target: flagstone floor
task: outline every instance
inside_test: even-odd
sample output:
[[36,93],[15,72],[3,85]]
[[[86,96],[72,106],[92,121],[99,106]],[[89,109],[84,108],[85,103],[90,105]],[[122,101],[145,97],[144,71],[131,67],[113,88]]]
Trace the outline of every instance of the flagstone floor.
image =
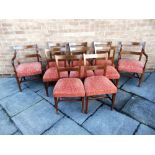
[[59,112],[57,115],[55,112],[54,103],[52,94],[53,86],[50,86],[49,90],[51,95],[50,97],[46,97],[44,87],[42,81],[40,80],[22,83],[23,92],[19,92],[15,79],[16,78],[0,78],[0,135],[40,135],[38,134],[46,135],[95,135],[106,135],[104,134],[113,135],[155,135],[155,73],[146,73],[144,81],[141,87],[137,87],[137,79],[124,77],[121,77],[119,84],[119,88],[116,99],[116,104],[114,112],[110,110],[111,103],[109,99],[91,100],[89,102],[89,113],[85,114],[81,113],[81,103],[77,101],[69,102],[60,102],[59,107]]

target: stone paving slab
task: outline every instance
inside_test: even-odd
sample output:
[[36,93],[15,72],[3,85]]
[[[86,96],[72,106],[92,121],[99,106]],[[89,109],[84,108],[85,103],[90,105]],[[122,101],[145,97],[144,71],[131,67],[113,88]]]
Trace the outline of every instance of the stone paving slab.
[[[121,90],[118,90],[116,97],[115,103],[115,107],[118,111],[119,110],[128,102],[132,95],[131,94]],[[107,98],[102,98],[104,99],[100,99],[101,101],[111,106],[112,104],[111,100]]]
[[101,134],[110,135],[117,135],[115,134],[124,135],[129,135],[133,134],[137,127],[139,123],[136,121],[127,116],[122,114],[115,111],[111,111],[110,107],[103,105],[94,115],[84,122],[83,126],[89,131],[94,134],[101,135]]
[[150,128],[147,126],[143,124],[141,124],[137,132],[136,131],[136,135],[155,135],[155,130],[154,130],[151,128]]
[[89,132],[88,132],[83,128],[70,119],[66,117],[64,117],[64,118],[57,122],[51,129],[44,133],[47,135],[89,135]]
[[[18,86],[15,78],[0,78],[0,99],[4,98],[13,94],[17,92],[19,92]],[[22,89],[26,88],[26,86],[24,85],[22,85]]]
[[12,135],[24,135],[19,131],[17,131],[17,132]]
[[44,88],[44,87],[43,83],[41,79],[37,79],[39,80],[29,81],[25,82],[24,84],[29,88],[35,92],[36,92]]
[[151,101],[155,102],[155,73],[153,73],[142,83],[141,87],[138,87],[137,85],[138,79],[133,78],[128,81],[122,88],[123,89],[129,92],[136,94],[145,98]]
[[78,123],[81,124],[91,115],[96,111],[96,110],[102,103],[98,101],[94,100],[89,100],[89,107],[88,114],[82,113],[81,110],[81,101],[72,101],[66,102],[68,101],[63,102],[65,101],[60,101],[59,104],[59,109],[68,116]]
[[27,89],[29,88],[25,89],[21,92],[19,92],[11,96],[7,97],[0,101],[0,103],[2,106],[7,112],[10,116],[13,116],[22,111],[26,109],[36,103],[40,101],[41,100],[43,99],[38,95],[29,89]]
[[16,125],[21,131],[23,134],[30,135],[37,135],[42,133],[49,128],[60,119],[64,116],[59,112],[59,114],[56,114],[55,109],[55,108],[46,101],[43,100],[29,108],[21,113],[17,115],[12,118]]
[[46,94],[45,89],[42,89],[36,93],[38,94],[42,97],[48,101],[53,105],[54,105],[53,91],[54,86],[53,88],[53,86],[49,86],[48,90],[49,94],[49,97],[46,96]]
[[0,110],[0,135],[8,135],[13,133],[17,131],[17,129],[13,123],[7,115],[3,110]]
[[155,104],[149,101],[136,96],[132,97],[131,99],[125,106],[125,107],[121,110],[137,120],[147,125],[149,125],[155,128]]
[[119,88],[123,86],[129,79],[129,77],[123,76],[121,76],[119,80],[118,87]]

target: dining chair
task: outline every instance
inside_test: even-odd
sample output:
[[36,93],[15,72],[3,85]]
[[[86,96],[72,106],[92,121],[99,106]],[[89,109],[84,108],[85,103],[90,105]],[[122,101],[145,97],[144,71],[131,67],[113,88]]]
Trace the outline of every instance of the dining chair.
[[23,82],[24,82],[26,77],[37,75],[42,75],[42,67],[41,56],[40,56],[37,44],[33,45],[29,45],[19,46],[15,46],[13,47],[14,53],[14,55],[12,59],[12,64],[14,71],[16,79],[19,89],[19,91],[22,91],[21,84]]
[[132,73],[132,77],[138,78],[139,80],[138,86],[140,86],[142,82],[144,75],[146,67],[147,62],[148,60],[148,56],[145,52],[145,42],[132,42],[124,43],[120,42],[119,45],[120,45],[120,49],[118,61],[118,70],[121,74],[123,72]]
[[[84,81],[84,85],[86,96],[85,103],[86,101],[86,107],[85,111],[87,114],[88,110],[88,100],[90,99],[103,98],[107,97],[112,101],[112,105],[111,109],[113,110],[114,109],[116,93],[117,93],[117,88],[106,76],[107,64],[103,64],[97,65],[96,64],[92,66],[87,66],[86,63],[87,60],[90,59],[105,58],[105,60],[107,60],[104,54],[84,54],[84,60],[85,72],[87,72],[87,70],[92,70],[94,71],[100,69],[98,70],[103,70],[103,75],[96,75],[88,77],[86,77]],[[112,94],[112,98],[108,95],[111,94]]]
[[[112,42],[93,42],[94,48],[95,55],[96,54],[103,54],[105,55],[104,59],[102,56],[102,58],[98,58],[94,59],[93,64],[96,65],[102,65],[106,64],[107,65],[106,74],[105,76],[111,80],[113,81],[116,86],[117,87],[118,87],[119,79],[120,79],[120,75],[115,67],[114,61],[115,57],[116,49],[113,45],[112,47]],[[100,70],[98,69],[94,71],[95,75],[103,75],[103,70]]]
[[[66,72],[77,71],[80,75],[80,65],[75,67],[70,66],[70,63],[71,65],[72,61],[77,60],[81,61],[82,57],[78,55],[56,55],[55,57],[57,66],[58,74],[59,78],[60,78],[57,82],[53,90],[53,94],[55,103],[56,112],[58,112],[58,102],[62,100],[62,98],[74,98],[74,99],[78,97],[82,102],[82,112],[84,112],[84,102],[85,92],[84,87],[82,81],[78,78],[61,78],[61,72],[68,71]],[[67,60],[69,64],[69,66],[65,67],[60,67],[58,62],[63,60]]]
[[[66,55],[67,53],[67,52],[63,45],[62,47],[60,44],[54,44],[56,45],[51,47],[53,48],[45,50],[45,52],[47,63],[46,70],[43,76],[43,82],[45,87],[46,95],[47,96],[49,96],[48,89],[49,85],[51,82],[55,82],[59,79],[58,72],[56,64],[55,57],[57,55]],[[62,67],[66,67],[68,64],[69,63],[65,60],[61,60],[63,61],[59,61],[59,66]],[[60,76],[61,78],[64,77],[68,77],[68,72],[61,72]]]

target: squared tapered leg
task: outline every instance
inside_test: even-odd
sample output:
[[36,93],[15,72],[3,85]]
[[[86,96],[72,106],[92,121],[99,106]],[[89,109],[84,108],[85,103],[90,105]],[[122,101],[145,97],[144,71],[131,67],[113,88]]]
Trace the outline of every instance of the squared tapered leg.
[[46,96],[49,96],[48,91],[48,87],[49,83],[48,82],[44,82],[45,89],[46,93]]
[[22,92],[20,81],[18,77],[16,75],[16,80],[18,85],[19,91]]
[[144,77],[144,73],[142,73],[140,77],[138,86],[140,87],[140,86],[142,82]]
[[84,97],[82,97],[82,113],[84,113]]
[[88,111],[88,97],[86,97],[86,107],[85,112],[87,115]]
[[57,97],[54,97],[55,105],[56,113],[58,113],[58,101]]
[[112,97],[112,105],[111,110],[113,110],[115,105],[115,102],[116,94],[113,94]]

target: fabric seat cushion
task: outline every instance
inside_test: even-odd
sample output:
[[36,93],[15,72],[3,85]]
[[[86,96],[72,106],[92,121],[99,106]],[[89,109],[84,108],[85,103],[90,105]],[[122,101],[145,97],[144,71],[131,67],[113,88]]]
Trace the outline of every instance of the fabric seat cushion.
[[[49,67],[51,68],[47,69],[43,77],[43,81],[45,82],[56,81],[59,79],[58,74],[57,68],[55,67]],[[64,72],[60,72],[60,78],[64,78],[68,77],[68,72],[66,71],[62,71]]]
[[33,62],[29,63],[25,63],[21,64],[16,67],[17,75],[19,77],[23,77],[35,75],[42,74],[42,70],[41,63],[39,62]]
[[[46,70],[47,69],[51,67],[56,67],[56,62],[54,61],[48,62],[48,65],[46,66]],[[65,66],[65,61],[59,61],[58,63],[60,67],[64,67]],[[67,66],[69,64],[67,63],[66,63]]]
[[59,79],[56,84],[54,88],[53,93],[54,97],[84,97],[85,95],[84,85],[83,84],[81,80],[77,78],[62,78],[64,79]]
[[[111,66],[107,66],[106,71],[106,75],[105,76],[109,79],[119,79],[120,78],[120,74],[118,72],[115,68],[116,67]],[[104,75],[104,70],[103,69],[99,69],[94,71],[95,75],[99,76]]]
[[[73,67],[81,65],[82,67],[84,65],[84,61],[83,60],[81,61],[77,60],[73,60]],[[90,65],[89,61],[86,61],[86,65]]]
[[71,71],[69,77],[74,78],[83,78],[91,76],[94,76],[94,72],[91,70],[87,70],[87,75],[85,75],[84,66],[81,66],[80,75],[79,77],[79,72],[77,71]]
[[140,61],[136,60],[124,59],[120,59],[118,63],[118,70],[121,71],[135,73],[143,73],[144,63]]
[[94,64],[97,65],[103,65],[107,64],[108,65],[112,65],[112,60],[106,60],[100,59],[96,59],[95,61],[94,59]]
[[87,77],[84,82],[84,85],[86,96],[92,96],[106,94],[113,94],[117,92],[117,88],[116,87],[107,77],[103,76],[90,76],[92,77]]

